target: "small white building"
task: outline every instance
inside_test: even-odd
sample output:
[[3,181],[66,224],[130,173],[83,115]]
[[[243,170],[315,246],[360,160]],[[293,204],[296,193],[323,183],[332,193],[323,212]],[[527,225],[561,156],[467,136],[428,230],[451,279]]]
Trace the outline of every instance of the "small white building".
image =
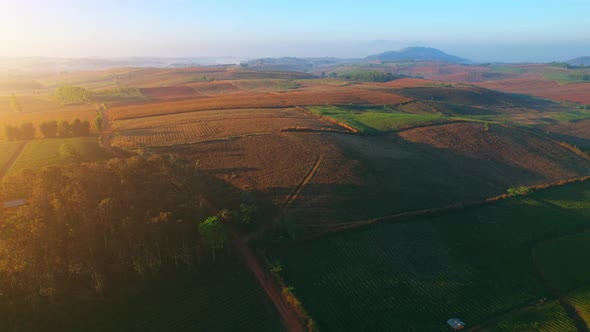
[[463,330],[465,327],[465,323],[459,319],[457,318],[452,318],[448,320],[447,323],[452,330],[457,331]]
[[22,206],[26,204],[26,200],[24,199],[20,199],[18,200],[8,201],[3,203],[3,207],[6,209],[7,208],[12,208]]

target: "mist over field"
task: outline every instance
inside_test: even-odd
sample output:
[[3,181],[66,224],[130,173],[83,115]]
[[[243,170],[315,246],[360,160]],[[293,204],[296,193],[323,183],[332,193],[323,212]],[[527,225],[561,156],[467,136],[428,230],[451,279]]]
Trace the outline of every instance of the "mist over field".
[[6,0],[0,8],[0,332],[184,332],[189,331],[266,332],[371,331],[588,332],[590,328],[590,104],[590,2],[586,0],[446,0],[286,1],[256,0]]

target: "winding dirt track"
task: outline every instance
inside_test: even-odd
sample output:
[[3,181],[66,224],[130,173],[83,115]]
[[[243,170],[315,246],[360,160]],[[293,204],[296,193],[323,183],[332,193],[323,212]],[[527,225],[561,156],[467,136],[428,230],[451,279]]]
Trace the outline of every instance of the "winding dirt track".
[[284,325],[289,332],[305,332],[306,330],[298,316],[284,298],[271,277],[260,264],[248,243],[248,239],[243,239],[238,242],[237,246],[244,259],[246,264],[252,272],[265,292],[271,300],[281,316]]

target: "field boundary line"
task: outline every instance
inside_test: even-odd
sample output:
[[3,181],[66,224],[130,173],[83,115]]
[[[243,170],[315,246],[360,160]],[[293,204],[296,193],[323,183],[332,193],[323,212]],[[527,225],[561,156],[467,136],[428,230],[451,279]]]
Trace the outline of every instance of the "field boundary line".
[[312,167],[308,172],[302,181],[297,187],[294,193],[289,196],[283,205],[277,218],[279,221],[283,217],[293,202],[295,201],[306,185],[313,177],[317,171],[323,158],[321,153],[316,159]]
[[326,117],[314,114],[310,111],[303,107],[298,106],[294,108],[296,109],[303,112],[303,113],[308,114],[322,121],[330,123],[335,124],[343,128],[344,128],[350,132],[355,134],[359,134],[359,131],[353,127],[342,122],[341,122],[329,117]]
[[270,299],[279,313],[283,324],[289,332],[302,332],[306,331],[299,316],[282,295],[273,279],[268,273],[254,253],[249,244],[249,237],[238,240],[237,246],[248,267],[257,280],[260,286]]
[[530,255],[534,271],[545,287],[557,300],[564,310],[569,318],[572,320],[578,332],[589,332],[588,326],[576,308],[567,297],[560,292],[552,283],[550,279],[546,275],[541,267],[537,258],[535,249],[547,242],[561,238],[564,236],[560,236],[554,239],[546,239],[536,244],[531,250]]
[[[478,201],[462,202],[442,207],[405,212],[364,220],[356,221],[352,221],[347,225],[333,228],[292,241],[295,242],[303,242],[347,231],[354,230],[358,228],[365,227],[378,223],[387,222],[400,222],[415,218],[436,215],[489,204],[514,197],[508,194],[502,194]],[[533,190],[539,190],[557,187],[574,183],[590,181],[590,176],[573,178],[552,183],[541,184],[527,187]]]
[[15,151],[8,161],[7,162],[1,170],[0,168],[0,179],[1,179],[7,174],[10,169],[14,164],[24,149],[24,148],[28,143],[28,141],[23,141]]

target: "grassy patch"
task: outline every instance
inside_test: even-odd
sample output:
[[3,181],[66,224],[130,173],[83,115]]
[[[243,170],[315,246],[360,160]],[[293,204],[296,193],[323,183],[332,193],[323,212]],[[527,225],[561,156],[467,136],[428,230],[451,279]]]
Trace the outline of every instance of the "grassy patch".
[[508,74],[521,74],[526,73],[526,69],[520,67],[514,66],[491,66],[490,68],[491,72],[497,73]]
[[11,158],[20,145],[22,143],[18,142],[0,142],[0,169],[2,169]]
[[66,138],[35,140],[29,142],[8,172],[9,175],[14,174],[23,169],[33,169],[53,165],[59,165],[73,162],[73,160],[60,153],[60,147],[65,144],[69,145],[80,154],[76,161],[81,162],[85,162],[96,161],[110,158],[110,155],[98,145],[96,137],[85,137],[83,138]]
[[97,101],[104,102],[118,103],[135,102],[139,102],[149,100],[141,92],[138,88],[128,87],[130,88],[117,88],[99,91],[95,93],[95,97]]
[[309,107],[310,111],[314,114],[331,118],[355,128],[362,133],[371,134],[394,131],[430,124],[449,122],[449,118],[441,115],[429,114],[418,114],[398,113],[389,111],[383,108],[348,108],[332,106],[317,106],[315,107]]
[[587,83],[589,82],[586,78],[585,74],[589,73],[587,69],[579,70],[552,69],[548,69],[543,72],[543,75],[546,79],[555,81],[562,84],[579,83]]
[[[133,287],[108,296],[103,300],[85,303],[57,303],[45,310],[39,310],[29,317],[18,317],[23,313],[18,313],[10,318],[21,323],[21,331],[161,331],[283,331],[279,317],[252,275],[241,265],[230,262],[225,262],[212,266],[200,266],[196,271],[139,282]],[[3,331],[11,330],[7,320],[12,313],[4,311],[3,318],[0,325]]]
[[[451,317],[459,317],[472,327],[514,309],[535,303],[548,294],[535,272],[530,262],[531,247],[535,242],[547,237],[571,231],[589,223],[586,203],[584,208],[576,204],[563,204],[566,208],[551,204],[565,189],[558,188],[545,190],[480,207],[403,223],[384,223],[356,231],[341,233],[279,250],[275,258],[284,266],[284,279],[290,285],[294,286],[297,294],[321,330],[385,330],[432,331],[444,329],[446,320]],[[562,199],[569,202],[585,200],[590,194],[590,183],[567,185],[567,193]]]

